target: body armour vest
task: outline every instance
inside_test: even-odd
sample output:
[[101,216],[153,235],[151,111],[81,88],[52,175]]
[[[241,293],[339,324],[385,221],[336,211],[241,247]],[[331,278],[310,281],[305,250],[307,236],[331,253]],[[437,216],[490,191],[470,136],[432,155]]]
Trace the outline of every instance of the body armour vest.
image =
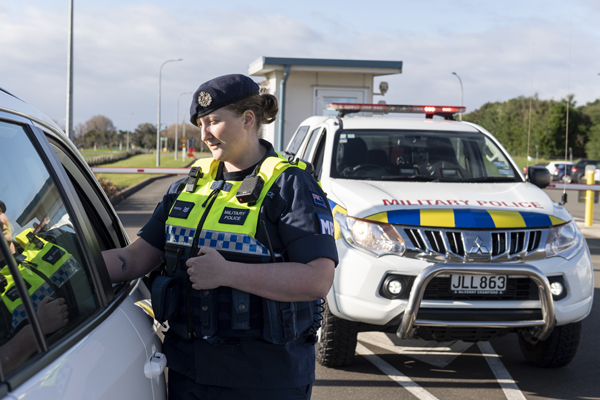
[[[64,298],[69,308],[69,312],[73,314],[75,305],[72,299],[72,291],[67,287],[69,280],[81,267],[73,257],[62,248],[46,241],[33,233],[33,229],[27,229],[16,236],[16,240],[23,249],[22,253],[16,257],[19,272],[23,279],[36,311],[39,304],[45,297]],[[12,322],[11,331],[14,332],[22,327],[21,325],[27,322],[27,317],[24,306],[8,266],[4,266],[0,272],[6,280],[6,285],[1,295],[3,304],[12,315]]]
[[166,224],[165,262],[166,282],[152,285],[153,301],[156,289],[161,292],[159,309],[171,328],[177,335],[184,338],[201,337],[213,343],[248,338],[254,339],[261,338],[273,344],[283,344],[303,336],[312,337],[319,327],[320,299],[312,302],[282,302],[261,298],[236,289],[222,287],[210,290],[194,290],[188,277],[186,262],[189,257],[196,256],[199,247],[208,246],[219,251],[227,260],[248,263],[264,263],[284,260],[270,248],[270,243],[260,243],[256,238],[260,208],[270,188],[283,171],[291,167],[305,168],[304,163],[292,164],[282,156],[266,158],[245,181],[217,181],[219,162],[212,159],[204,159],[194,163],[184,190],[178,196],[170,211]]

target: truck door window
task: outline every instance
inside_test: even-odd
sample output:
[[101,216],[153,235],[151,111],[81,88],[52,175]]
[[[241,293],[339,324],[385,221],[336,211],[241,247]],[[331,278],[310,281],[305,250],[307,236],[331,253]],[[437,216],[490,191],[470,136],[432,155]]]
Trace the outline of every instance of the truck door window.
[[[0,358],[3,372],[8,375],[24,364],[38,351],[30,321],[31,317],[39,321],[49,348],[80,324],[99,308],[99,301],[91,283],[90,270],[83,252],[84,244],[77,232],[73,217],[69,212],[55,181],[30,140],[27,129],[20,125],[0,121],[0,149],[4,149],[0,158],[0,168],[4,172],[0,186],[2,238],[9,246],[10,254],[0,254],[0,277],[2,288],[0,307]],[[35,315],[28,315],[17,287],[17,281],[23,281],[35,310]],[[12,258],[17,266],[18,275],[13,276],[8,266],[7,257]]]
[[317,142],[320,137],[319,132],[321,128],[316,128],[310,133],[310,137],[307,145],[305,150],[300,158],[304,159],[305,160],[309,160],[311,156],[313,150]]
[[303,142],[305,137],[309,130],[310,126],[300,126],[295,133],[291,140],[286,149],[286,153],[293,155],[297,155]]
[[321,179],[322,168],[323,164],[325,150],[326,134],[326,130],[324,129],[320,136],[314,156],[311,162],[312,162],[317,180]]

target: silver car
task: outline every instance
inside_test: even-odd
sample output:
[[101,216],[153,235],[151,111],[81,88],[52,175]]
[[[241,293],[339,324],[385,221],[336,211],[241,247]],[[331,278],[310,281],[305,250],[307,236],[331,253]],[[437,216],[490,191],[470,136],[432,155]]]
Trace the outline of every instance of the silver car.
[[16,97],[0,89],[0,224],[4,240],[0,240],[0,377],[0,399],[166,399],[165,372],[166,359],[161,353],[161,342],[155,331],[153,320],[144,310],[142,300],[149,298],[149,292],[141,280],[111,285],[101,252],[107,249],[126,246],[129,240],[110,203],[83,158],[57,125],[44,115]]

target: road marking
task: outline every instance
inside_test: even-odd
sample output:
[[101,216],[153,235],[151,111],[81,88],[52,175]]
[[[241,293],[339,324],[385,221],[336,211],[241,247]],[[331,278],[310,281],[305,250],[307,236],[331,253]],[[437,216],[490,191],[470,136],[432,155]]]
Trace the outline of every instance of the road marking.
[[480,347],[481,352],[495,376],[503,391],[508,400],[526,400],[526,398],[518,387],[515,381],[514,381],[489,342],[477,342],[479,349]]
[[387,334],[380,332],[360,332],[358,338],[360,341],[371,344],[394,353],[408,356],[419,361],[432,365],[439,368],[444,368],[457,357],[472,346],[473,343],[468,343],[460,341],[444,342],[427,341],[416,339],[404,340],[399,338],[393,334]]
[[400,385],[407,389],[412,394],[419,399],[424,400],[439,400],[434,396],[421,387],[416,383],[386,362],[372,352],[360,343],[357,343],[356,352],[360,355],[364,357],[390,378]]

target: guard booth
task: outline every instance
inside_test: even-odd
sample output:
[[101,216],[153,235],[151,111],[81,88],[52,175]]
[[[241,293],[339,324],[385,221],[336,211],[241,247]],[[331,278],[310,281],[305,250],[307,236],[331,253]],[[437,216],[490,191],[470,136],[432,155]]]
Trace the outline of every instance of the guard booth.
[[281,58],[263,56],[249,65],[248,75],[265,77],[264,81],[260,82],[261,89],[276,96],[279,103],[280,111],[275,122],[263,127],[263,137],[272,143],[276,150],[284,150],[298,125],[306,118],[316,115],[336,115],[336,111],[326,110],[326,104],[333,102],[360,103],[373,103],[373,95],[384,95],[388,86],[382,83],[378,89],[374,89],[374,77],[402,73],[402,61],[346,60],[334,59]]

